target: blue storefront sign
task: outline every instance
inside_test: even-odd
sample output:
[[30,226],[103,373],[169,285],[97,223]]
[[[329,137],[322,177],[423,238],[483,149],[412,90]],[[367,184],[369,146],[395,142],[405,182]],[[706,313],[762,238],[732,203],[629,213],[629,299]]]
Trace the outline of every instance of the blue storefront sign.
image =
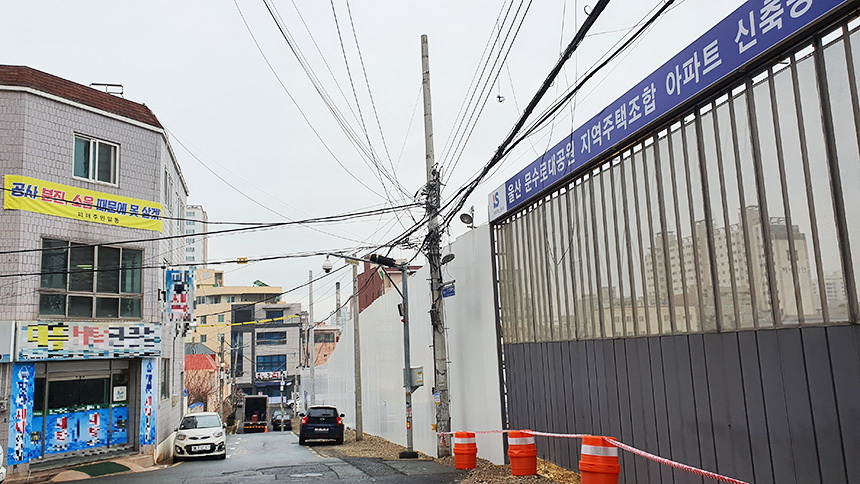
[[141,364],[141,400],[139,441],[141,445],[151,445],[155,443],[156,433],[156,415],[157,405],[155,400],[156,384],[155,376],[157,359],[144,359]]
[[529,200],[615,147],[628,141],[656,120],[715,83],[725,78],[834,9],[848,2],[848,0],[750,0],[744,4],[622,96],[573,132],[489,195],[490,220],[494,220]]
[[35,364],[31,363],[12,364],[12,385],[10,395],[9,435],[7,449],[7,463],[11,465],[29,461],[36,448],[31,438],[33,426],[32,418],[35,383]]

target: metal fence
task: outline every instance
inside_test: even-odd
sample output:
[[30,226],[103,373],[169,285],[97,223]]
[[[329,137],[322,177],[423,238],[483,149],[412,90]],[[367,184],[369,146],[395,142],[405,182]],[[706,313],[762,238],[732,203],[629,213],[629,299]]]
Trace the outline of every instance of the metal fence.
[[505,343],[624,337],[853,323],[858,319],[858,296],[855,282],[860,262],[860,196],[855,186],[860,180],[860,108],[856,65],[860,62],[860,35],[856,18],[815,35],[703,102],[514,215],[494,225],[501,323]]

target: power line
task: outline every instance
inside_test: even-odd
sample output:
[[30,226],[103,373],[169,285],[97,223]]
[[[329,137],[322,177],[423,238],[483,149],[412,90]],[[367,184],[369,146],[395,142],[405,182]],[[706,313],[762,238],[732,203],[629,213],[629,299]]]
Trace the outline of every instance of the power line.
[[374,194],[381,198],[386,199],[386,198],[371,188],[350,171],[334,153],[316,129],[275,70],[263,51],[252,31],[239,6],[237,0],[233,0],[235,4],[244,24],[257,48],[261,55],[280,85],[296,108],[303,119],[326,150],[343,170],[360,184]]
[[586,20],[576,34],[546,78],[537,92],[527,106],[514,126],[476,178],[457,194],[443,208],[444,210],[453,204],[454,208],[443,218],[443,225],[449,224],[454,215],[463,205],[468,197],[478,185],[486,174],[515,146],[524,139],[513,140],[516,136],[558,75],[564,65],[583,40],[585,36],[607,6],[610,0],[599,0]]
[[[396,178],[377,163],[371,147],[364,147],[356,132],[349,125],[335,105],[294,40],[292,38],[283,20],[277,12],[277,8],[268,0],[263,0],[266,7],[290,50],[296,58],[308,78],[328,109],[357,151],[364,156],[363,160],[381,183],[385,183],[383,177],[396,187],[399,186]],[[390,196],[383,197],[377,193],[381,197],[389,200]],[[366,161],[370,160],[372,167]]]
[[[419,205],[414,203],[396,207],[388,207],[380,209],[336,215],[296,221],[290,221],[270,223],[252,227],[243,227],[202,232],[193,234],[194,236],[222,234],[251,231],[266,230],[284,226],[297,225],[304,225],[308,223],[335,222],[339,222],[360,216],[372,216],[386,213],[405,208],[417,207]],[[136,239],[89,244],[76,244],[75,247],[95,247],[124,244],[139,243],[182,238],[187,238],[190,234],[178,234],[180,235]],[[54,249],[36,248],[38,249],[24,249],[0,251],[0,255],[5,254],[36,252],[41,252]]]
[[[455,157],[448,172],[446,180],[449,180],[455,168],[462,156],[474,130],[481,116],[489,98],[492,94],[491,87],[496,83],[501,72],[501,69],[505,62],[521,29],[525,19],[532,5],[532,1],[530,0],[513,34],[510,43],[507,42],[515,25],[512,23],[506,35],[498,55],[491,68],[492,83],[491,85],[488,79],[478,99],[483,99],[479,106],[474,108],[467,124],[468,132],[459,138],[460,140],[455,147],[453,152]],[[523,4],[522,0],[514,16],[514,23]],[[495,67],[499,64],[498,71]],[[507,50],[504,49],[507,43]],[[501,57],[501,64],[498,63]]]
[[583,85],[619,55],[623,52],[647,30],[664,13],[671,7],[675,0],[666,0],[664,4],[657,9],[655,13],[648,18],[635,33],[626,40],[619,48],[614,51],[602,62],[595,67],[579,80],[575,86],[543,112],[521,136],[525,137],[537,130],[540,126],[556,114],[564,105],[569,100],[576,95]]
[[[45,271],[25,273],[0,274],[0,278],[68,274],[88,274],[98,272],[106,272],[129,271],[149,269],[164,269],[170,267],[196,267],[212,265],[239,264],[296,258],[304,258],[324,255],[325,252],[314,251],[290,254],[263,256],[253,258],[235,258],[216,261],[198,262],[186,262],[165,264],[145,265],[128,264],[54,271]],[[47,251],[53,251],[57,253],[80,247],[73,245],[72,246],[58,247],[43,250]],[[355,250],[368,249],[371,247],[360,247]]]

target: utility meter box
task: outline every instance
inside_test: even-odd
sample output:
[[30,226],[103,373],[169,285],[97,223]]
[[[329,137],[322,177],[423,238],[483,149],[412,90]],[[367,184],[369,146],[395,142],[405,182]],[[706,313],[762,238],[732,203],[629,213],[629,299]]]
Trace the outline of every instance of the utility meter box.
[[424,372],[423,366],[418,367],[412,367],[409,376],[409,380],[413,389],[423,386],[424,382],[423,374]]

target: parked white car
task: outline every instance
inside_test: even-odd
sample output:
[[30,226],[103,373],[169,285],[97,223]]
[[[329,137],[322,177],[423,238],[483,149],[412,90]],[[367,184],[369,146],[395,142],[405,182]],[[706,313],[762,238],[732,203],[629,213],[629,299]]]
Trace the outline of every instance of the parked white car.
[[226,458],[226,444],[225,427],[217,413],[211,412],[202,412],[187,415],[183,418],[176,432],[174,443],[174,460],[180,460],[186,458],[214,456],[220,459]]
[[5,460],[5,454],[2,446],[0,446],[0,483],[1,483],[5,480],[7,472],[4,464]]

